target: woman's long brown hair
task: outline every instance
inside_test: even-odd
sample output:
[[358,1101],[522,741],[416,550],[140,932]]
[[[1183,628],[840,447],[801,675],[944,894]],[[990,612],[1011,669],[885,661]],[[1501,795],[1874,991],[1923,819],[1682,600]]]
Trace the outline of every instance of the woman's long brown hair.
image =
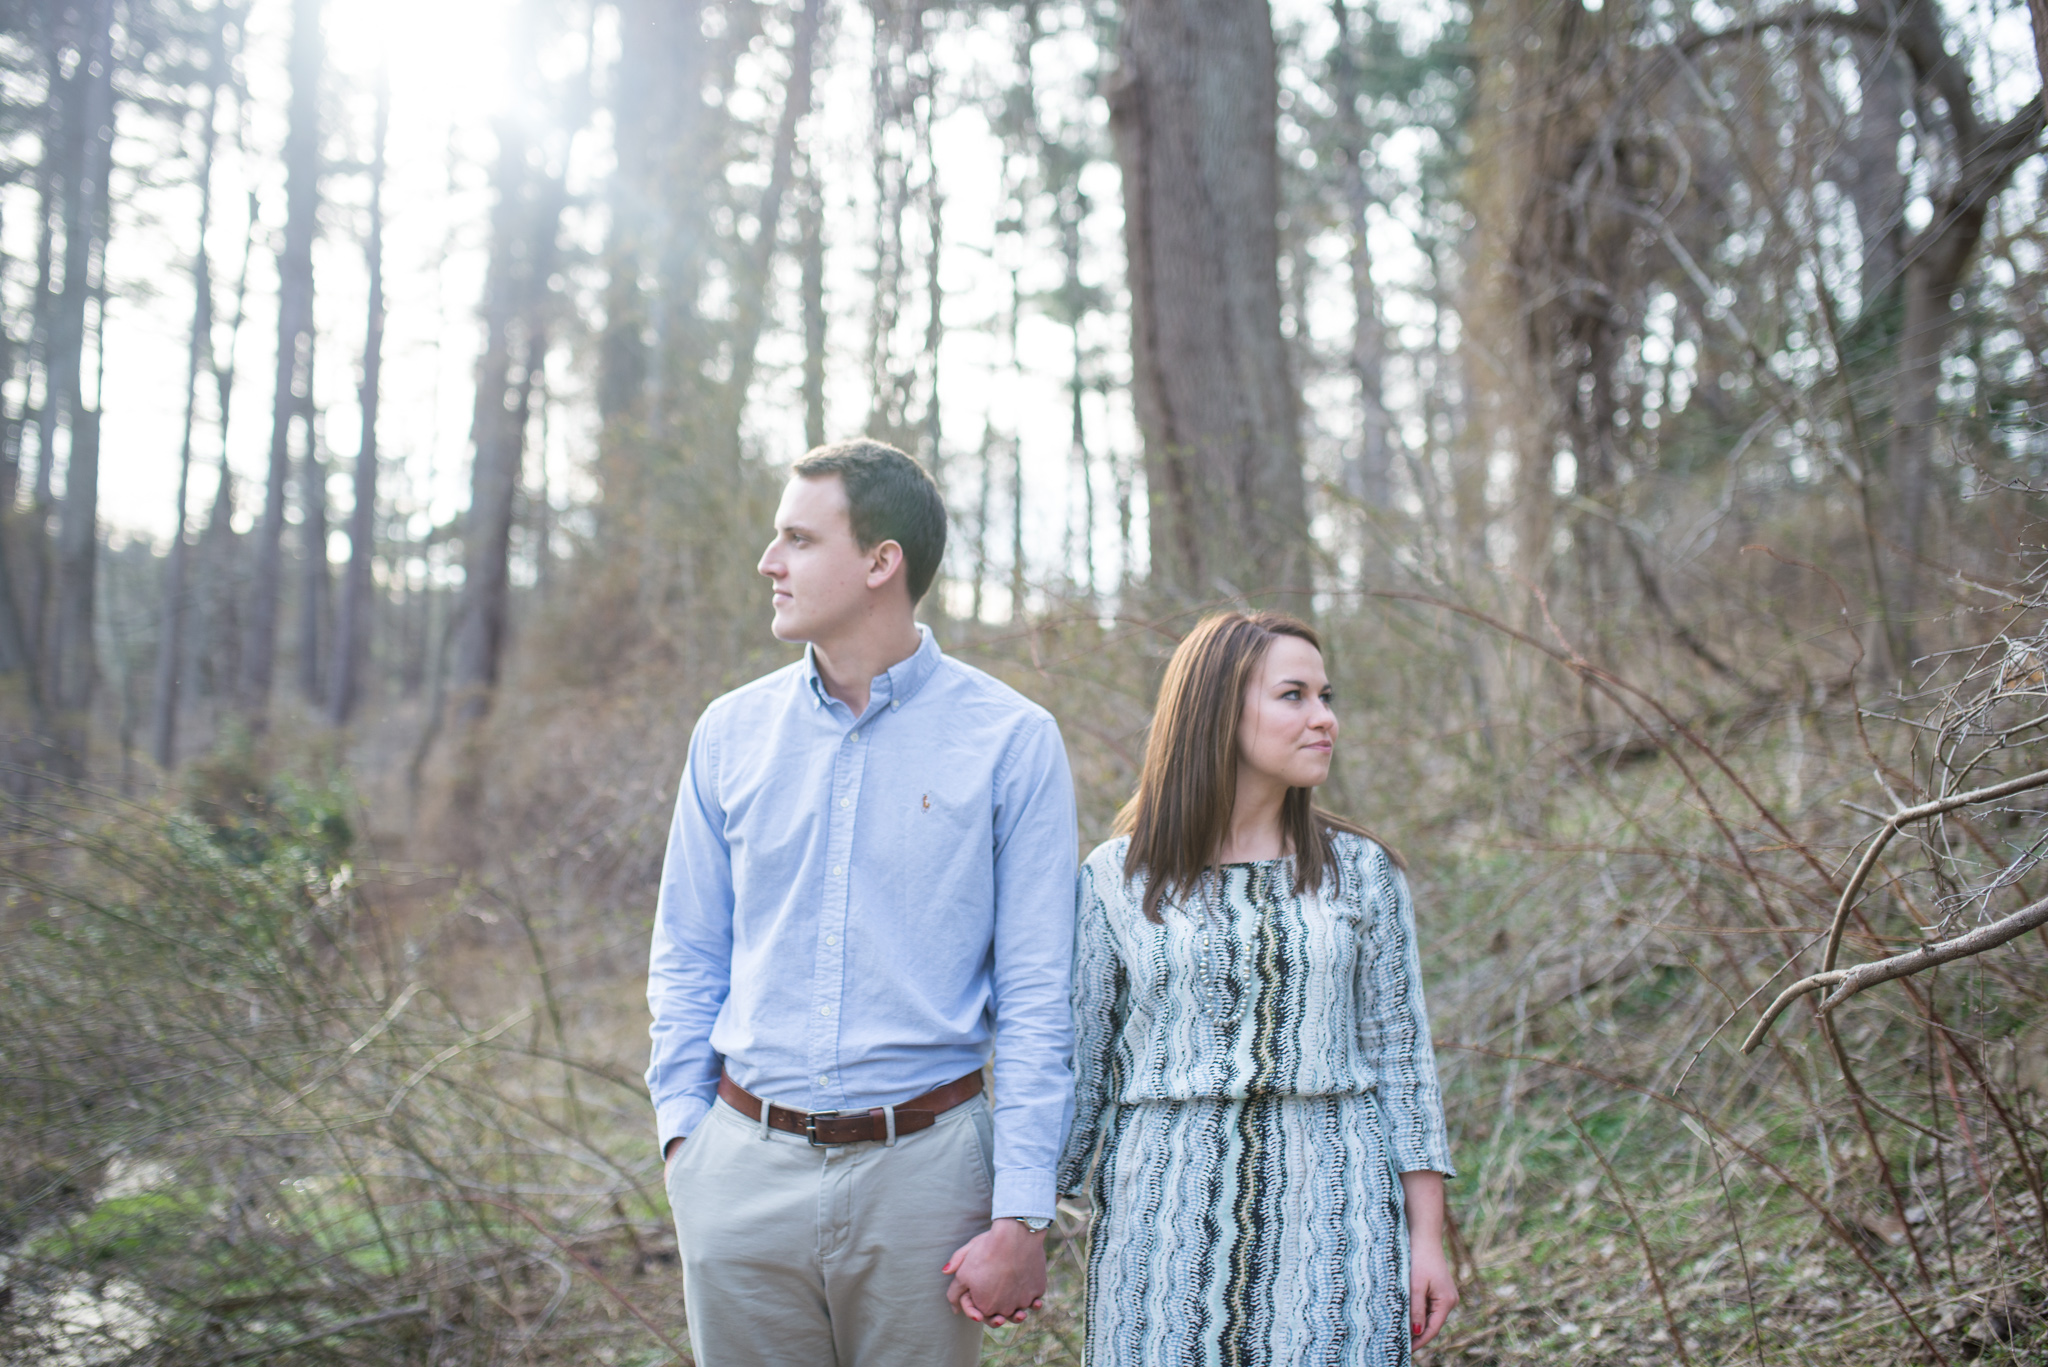
[[[1320,638],[1309,624],[1276,611],[1248,614],[1232,611],[1205,618],[1177,647],[1164,676],[1135,795],[1119,814],[1114,831],[1132,837],[1124,863],[1125,879],[1146,875],[1143,914],[1161,924],[1160,905],[1189,898],[1216,860],[1230,829],[1238,778],[1240,721],[1248,689],[1276,638],[1297,637],[1321,651]],[[1295,895],[1312,893],[1337,872],[1332,836],[1337,830],[1371,837],[1363,827],[1314,805],[1311,788],[1289,788],[1282,805],[1281,829],[1295,860]]]

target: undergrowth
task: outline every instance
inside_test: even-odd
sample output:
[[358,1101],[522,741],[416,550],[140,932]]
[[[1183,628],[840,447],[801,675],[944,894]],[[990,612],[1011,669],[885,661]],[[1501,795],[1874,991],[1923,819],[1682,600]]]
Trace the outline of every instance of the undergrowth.
[[[1740,1047],[1764,1002],[1817,961],[1848,867],[1893,805],[2040,766],[2028,716],[2048,710],[2042,674],[2007,663],[2038,644],[2038,603],[1987,622],[1978,649],[1922,673],[1919,693],[1866,699],[1853,648],[1821,632],[1735,684],[1684,677],[1652,644],[1621,642],[1605,665],[1562,634],[1410,597],[1333,604],[1324,612],[1347,749],[1331,798],[1403,850],[1411,865],[1455,1159],[1453,1251],[1464,1300],[1428,1361],[1481,1364],[2039,1362],[2048,1352],[2048,1214],[2040,1200],[2048,1081],[2047,936],[1874,989],[1822,1017],[1806,998],[1748,1055]],[[496,853],[461,877],[420,856],[383,796],[358,797],[335,772],[231,751],[144,804],[77,790],[13,810],[5,858],[1,1233],[7,1253],[0,1353],[10,1361],[671,1362],[685,1343],[679,1281],[643,1088],[645,943],[669,795],[695,705],[731,680],[681,671],[660,680],[530,690],[492,722],[478,819]],[[1133,780],[1156,675],[1186,619],[1115,619],[1077,611],[1015,632],[942,627],[947,648],[1016,685],[1060,716],[1074,758],[1085,844],[1101,838]],[[2042,893],[2040,791],[1956,812],[1891,848],[1847,921],[1847,952],[1861,961],[1947,933]],[[1046,1312],[986,1340],[990,1363],[1079,1362],[1086,1211],[1062,1212]],[[1983,743],[1936,744],[1965,715]]]

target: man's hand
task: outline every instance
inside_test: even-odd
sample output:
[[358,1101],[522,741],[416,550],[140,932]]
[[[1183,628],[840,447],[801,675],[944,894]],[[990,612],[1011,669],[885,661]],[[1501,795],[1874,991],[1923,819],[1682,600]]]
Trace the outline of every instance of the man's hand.
[[946,1295],[956,1313],[963,1313],[977,1322],[999,1327],[1007,1323],[1022,1322],[1029,1310],[1041,1308],[1047,1284],[1043,1233],[1034,1234],[1016,1219],[1002,1218],[954,1253],[940,1272],[953,1275]]

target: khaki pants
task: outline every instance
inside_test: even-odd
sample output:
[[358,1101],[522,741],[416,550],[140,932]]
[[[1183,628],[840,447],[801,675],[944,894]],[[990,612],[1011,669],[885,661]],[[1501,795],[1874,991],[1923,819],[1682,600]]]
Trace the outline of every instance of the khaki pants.
[[992,1195],[992,1128],[985,1095],[944,1113],[931,1128],[900,1138],[893,1147],[872,1143],[823,1148],[749,1120],[721,1100],[681,1147],[668,1176],[668,1193],[676,1219],[691,1343],[698,1367],[968,1367],[978,1360],[982,1327],[952,1309],[945,1296],[950,1279],[939,1270],[960,1246],[989,1227]]

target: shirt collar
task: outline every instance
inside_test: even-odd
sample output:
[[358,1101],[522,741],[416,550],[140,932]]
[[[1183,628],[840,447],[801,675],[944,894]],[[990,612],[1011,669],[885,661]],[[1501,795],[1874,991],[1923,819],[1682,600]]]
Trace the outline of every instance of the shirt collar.
[[[937,669],[943,654],[930,627],[922,622],[916,624],[920,639],[919,646],[911,655],[874,678],[870,685],[870,711],[879,703],[900,705],[909,701]],[[828,707],[832,699],[824,684],[817,665],[815,647],[807,643],[804,655],[805,675],[815,706]]]

